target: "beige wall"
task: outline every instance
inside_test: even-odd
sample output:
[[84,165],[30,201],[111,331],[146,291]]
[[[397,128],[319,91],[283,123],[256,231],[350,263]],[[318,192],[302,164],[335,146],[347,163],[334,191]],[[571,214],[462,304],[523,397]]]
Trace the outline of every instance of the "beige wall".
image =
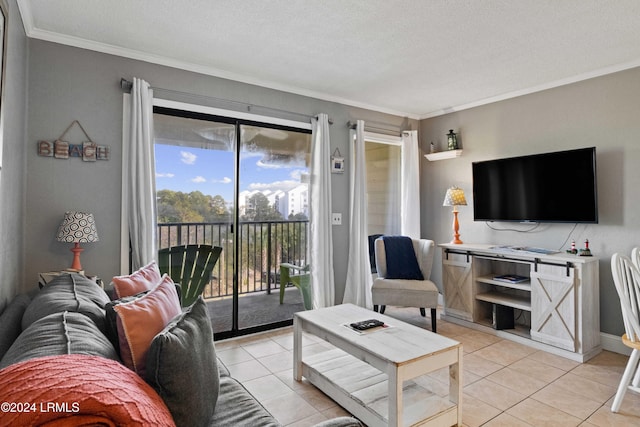
[[[630,253],[632,247],[640,244],[640,69],[638,68],[537,93],[421,121],[420,134],[422,154],[428,153],[429,143],[433,140],[442,150],[445,146],[445,135],[450,128],[455,130],[464,151],[460,159],[431,162],[421,158],[422,236],[441,242],[451,241],[451,210],[442,206],[445,190],[454,184],[464,188],[469,206],[460,208],[461,239],[466,243],[519,244],[566,250],[569,244],[561,245],[567,240],[575,239],[577,246],[582,247],[585,239],[589,239],[592,251],[600,260],[601,331],[621,335],[623,328],[620,307],[611,276],[610,257],[616,252]],[[475,161],[591,146],[596,146],[599,207],[599,224],[579,224],[572,233],[573,224],[544,224],[533,232],[494,231],[483,222],[473,222],[471,163]],[[524,230],[531,226],[511,223],[495,223],[494,227]],[[441,281],[440,255],[434,263],[434,279]],[[571,167],[567,165],[566,178],[557,184],[571,187]]]

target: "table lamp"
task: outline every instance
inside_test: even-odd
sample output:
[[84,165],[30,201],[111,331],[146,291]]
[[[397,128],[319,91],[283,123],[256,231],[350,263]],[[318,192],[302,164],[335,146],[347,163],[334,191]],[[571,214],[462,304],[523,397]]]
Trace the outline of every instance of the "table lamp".
[[57,240],[61,242],[75,243],[74,247],[70,249],[74,254],[73,262],[70,269],[76,271],[81,271],[82,267],[80,261],[80,254],[84,249],[80,248],[80,243],[84,243],[95,242],[99,240],[93,215],[89,213],[71,211],[65,213],[65,216],[58,230],[57,236]]
[[460,235],[459,232],[458,213],[457,206],[467,205],[464,192],[462,189],[456,186],[453,186],[447,190],[443,204],[443,206],[453,206],[453,216],[454,214],[453,223],[454,237],[451,243],[456,244],[460,244],[464,243],[459,239]]

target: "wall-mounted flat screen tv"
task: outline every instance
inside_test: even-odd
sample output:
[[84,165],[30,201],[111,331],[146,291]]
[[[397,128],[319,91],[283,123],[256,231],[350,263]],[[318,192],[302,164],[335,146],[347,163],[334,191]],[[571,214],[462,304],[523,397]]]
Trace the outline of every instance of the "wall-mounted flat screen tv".
[[553,222],[584,223],[598,223],[596,164],[596,147],[587,148],[492,160],[472,163],[474,221]]

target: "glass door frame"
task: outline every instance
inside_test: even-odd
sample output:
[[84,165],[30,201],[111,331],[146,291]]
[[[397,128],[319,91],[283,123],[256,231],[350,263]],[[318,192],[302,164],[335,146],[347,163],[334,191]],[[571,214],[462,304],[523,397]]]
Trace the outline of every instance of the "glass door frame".
[[233,284],[232,299],[232,326],[230,331],[214,332],[214,339],[217,340],[250,334],[292,325],[293,319],[252,326],[241,329],[239,324],[240,308],[239,300],[240,288],[239,276],[241,272],[241,245],[239,241],[240,235],[240,210],[238,205],[240,190],[240,174],[242,142],[242,134],[240,130],[242,125],[252,126],[311,134],[311,123],[294,121],[227,110],[222,110],[199,105],[187,104],[173,101],[154,99],[153,114],[166,114],[171,116],[229,124],[235,126],[234,169],[234,187],[232,225],[233,243],[233,267],[232,280]]

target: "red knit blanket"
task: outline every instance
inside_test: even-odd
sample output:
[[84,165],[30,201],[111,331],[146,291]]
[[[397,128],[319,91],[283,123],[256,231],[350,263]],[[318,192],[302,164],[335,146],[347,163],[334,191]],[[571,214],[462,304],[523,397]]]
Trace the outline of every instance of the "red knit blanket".
[[0,426],[136,426],[175,426],[174,422],[168,409],[156,392],[136,374],[116,361],[94,356],[73,354],[38,358],[11,365],[0,371]]

